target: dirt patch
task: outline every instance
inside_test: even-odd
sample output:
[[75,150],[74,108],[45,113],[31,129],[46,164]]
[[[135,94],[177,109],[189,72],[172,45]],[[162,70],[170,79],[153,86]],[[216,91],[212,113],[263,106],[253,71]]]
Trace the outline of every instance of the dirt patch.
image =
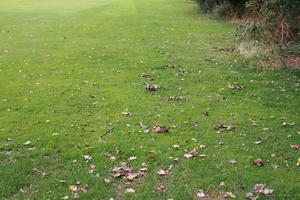
[[[294,68],[300,69],[300,55],[290,55],[292,56],[287,56],[283,58],[284,63],[285,63],[288,68],[291,68],[296,69]],[[271,60],[265,61],[262,64],[262,65],[267,68],[276,69],[282,68],[283,67],[282,62],[280,58],[276,58]]]

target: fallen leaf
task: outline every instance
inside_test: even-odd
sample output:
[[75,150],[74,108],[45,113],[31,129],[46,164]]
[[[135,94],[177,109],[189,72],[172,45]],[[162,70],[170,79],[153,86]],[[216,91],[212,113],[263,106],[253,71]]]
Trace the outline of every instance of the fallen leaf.
[[120,166],[116,167],[112,170],[112,176],[115,177],[123,177],[123,179],[127,182],[131,181],[136,178],[147,175],[147,169],[144,165],[140,168],[138,172],[134,172],[134,171],[131,165],[129,165],[126,163],[122,163]]
[[258,145],[262,143],[262,141],[260,139],[259,141],[255,141],[254,144]]
[[198,152],[196,148],[193,149],[193,150],[184,154],[184,157],[188,159],[193,157],[198,154]]
[[83,155],[83,159],[88,162],[88,161],[92,160],[92,156],[88,155]]
[[217,132],[226,131],[230,131],[236,128],[236,126],[232,125],[227,125],[220,123],[216,123],[218,124],[214,124],[213,127],[215,129],[219,131]]
[[238,163],[234,160],[229,160],[228,162],[231,164],[235,164]]
[[129,109],[127,109],[121,113],[123,114],[121,115],[130,116],[133,114],[127,110]]
[[255,195],[251,192],[247,193],[246,194],[246,198],[249,200],[257,200],[258,196]]
[[245,87],[244,86],[240,84],[235,82],[235,83],[228,84],[227,87],[231,89],[237,90],[241,90]]
[[171,101],[183,101],[187,100],[187,97],[183,96],[172,96],[168,97],[168,100]]
[[255,185],[252,190],[254,193],[260,193],[258,194],[268,195],[272,194],[274,190],[272,189],[267,188],[265,185],[266,184],[255,184]]
[[160,133],[164,133],[169,131],[167,127],[162,125],[156,124],[158,125],[155,125],[152,129],[153,132]]
[[264,164],[263,160],[259,158],[255,160],[254,159],[254,164],[259,167],[263,166]]
[[209,112],[203,112],[203,114],[206,118],[207,117],[209,116]]
[[26,146],[32,146],[33,145],[31,141],[27,141],[23,144]]
[[231,192],[225,192],[225,193],[224,197],[227,198],[236,198],[236,196]]
[[104,182],[108,184],[109,183],[111,182],[110,179],[105,178],[104,181]]
[[165,186],[160,184],[157,188],[157,190],[162,191],[166,190],[165,189]]
[[78,186],[76,185],[70,185],[69,188],[70,191],[73,192],[77,192],[78,190]]
[[143,78],[150,77],[150,75],[146,73],[142,72],[144,73],[139,74],[139,77]]
[[129,161],[136,160],[136,157],[134,156],[128,158]]
[[298,144],[296,145],[290,145],[290,148],[297,150],[300,150],[300,145]]
[[87,192],[89,188],[88,184],[83,184],[81,185],[80,186],[80,190],[85,193]]
[[281,124],[285,127],[291,127],[295,125],[295,123],[285,122],[284,122]]
[[196,195],[197,195],[198,198],[205,198],[206,196],[203,190],[198,190]]
[[160,87],[160,85],[150,83],[146,83],[145,85],[145,89],[149,91],[155,91],[159,89]]
[[136,191],[135,190],[131,188],[127,188],[126,191],[128,193],[135,193]]
[[162,169],[159,169],[157,172],[157,173],[159,176],[163,176],[167,175],[167,171]]

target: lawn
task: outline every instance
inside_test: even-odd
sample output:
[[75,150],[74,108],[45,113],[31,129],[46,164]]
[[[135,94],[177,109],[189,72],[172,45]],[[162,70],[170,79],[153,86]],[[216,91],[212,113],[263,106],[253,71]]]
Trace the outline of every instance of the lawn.
[[[85,199],[90,200],[127,199],[148,200],[172,199],[176,200],[203,199],[199,190],[203,190],[207,198],[222,199],[225,194],[230,198],[245,199],[246,193],[251,192],[255,184],[265,184],[267,188],[274,190],[271,195],[257,194],[259,199],[300,200],[299,151],[295,149],[300,143],[300,71],[290,69],[268,70],[252,64],[252,59],[241,56],[238,51],[228,52],[215,51],[215,48],[235,48],[239,45],[234,38],[235,26],[224,21],[214,20],[200,14],[194,1],[184,0],[11,0],[0,2],[0,199]],[[135,173],[122,172],[119,176],[113,172],[123,161],[132,166],[135,172],[144,167],[136,177],[127,177]],[[157,133],[151,129],[157,124],[168,127],[169,132]],[[146,91],[145,83],[159,84],[160,88],[155,91]],[[219,131],[213,126],[219,123],[230,126]],[[254,165],[255,159],[262,159],[263,166]]]

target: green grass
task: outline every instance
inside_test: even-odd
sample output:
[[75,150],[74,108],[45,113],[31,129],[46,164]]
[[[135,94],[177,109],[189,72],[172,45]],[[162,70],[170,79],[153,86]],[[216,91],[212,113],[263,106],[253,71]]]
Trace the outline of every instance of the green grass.
[[[0,192],[0,199],[60,199],[65,196],[73,197],[68,187],[79,181],[90,185],[87,193],[79,193],[81,199],[107,199],[114,197],[129,199],[196,199],[196,191],[201,189],[215,193],[219,191],[231,191],[240,199],[245,199],[245,194],[257,183],[264,183],[275,191],[272,195],[261,199],[299,199],[300,181],[297,160],[300,155],[298,151],[291,149],[288,145],[300,143],[300,90],[299,71],[283,69],[276,71],[261,70],[259,66],[250,67],[250,61],[235,53],[218,53],[213,51],[213,47],[235,47],[234,26],[225,22],[212,20],[198,13],[197,5],[193,1],[179,0],[172,1],[164,0],[10,0],[0,2]],[[147,177],[132,185],[137,193],[124,195],[118,188],[122,181],[111,177],[111,169],[135,155],[137,160],[128,162],[137,168],[145,161],[150,172]],[[144,133],[139,124],[141,120],[150,128],[157,122],[172,127],[170,132],[164,134]],[[184,159],[184,149],[190,150],[202,143],[208,147],[200,152],[207,158]],[[238,126],[233,132],[217,133],[212,127],[217,121]],[[175,164],[169,177],[161,178],[155,174],[161,167],[165,167]],[[159,83],[161,87],[157,92],[149,92],[144,89],[145,82]],[[245,86],[244,90],[234,91],[227,88],[228,83],[239,82]],[[168,102],[168,96],[187,96],[189,100],[181,102]],[[115,155],[116,150],[121,150],[114,162],[108,159],[104,152],[112,151]],[[187,73],[178,73],[177,69],[163,68],[166,64],[180,65]],[[104,137],[103,142],[99,142],[99,136],[109,128],[115,126],[113,133]],[[255,167],[251,161],[261,157],[266,164],[262,167]],[[23,144],[29,140],[36,147],[33,151]],[[159,183],[167,187],[164,192],[155,191]],[[287,128],[282,126],[282,122],[294,122],[295,126]],[[89,174],[89,163],[95,164],[96,168],[93,174]],[[88,163],[82,159],[86,153],[94,158]],[[134,115],[125,117],[121,114],[126,108]],[[146,79],[138,76],[143,72],[151,74]],[[179,158],[177,164],[170,160],[170,156]],[[180,145],[179,151],[173,148],[174,143]],[[204,111],[209,111],[209,118],[202,115]],[[104,178],[110,178],[112,183],[105,183]],[[253,143],[258,140],[263,140],[259,146]],[[218,185],[223,180],[226,186]],[[233,158],[237,164],[229,163]],[[279,165],[275,170],[271,165]],[[65,185],[58,180],[66,180]],[[221,140],[225,145],[218,145]]]

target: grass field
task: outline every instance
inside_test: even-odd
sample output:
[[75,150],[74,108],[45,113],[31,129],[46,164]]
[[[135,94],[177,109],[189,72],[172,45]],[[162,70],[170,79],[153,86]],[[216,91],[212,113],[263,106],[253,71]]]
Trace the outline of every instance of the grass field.
[[[262,183],[275,191],[270,195],[259,195],[259,199],[295,200],[300,198],[300,176],[297,164],[300,152],[289,147],[300,143],[300,71],[284,69],[273,71],[250,65],[250,60],[241,56],[238,52],[215,52],[214,47],[233,48],[238,46],[234,38],[234,26],[226,22],[212,20],[200,14],[195,2],[187,0],[36,0],[2,0],[0,6],[0,199],[70,199],[77,198],[90,200],[127,199],[151,200],[170,199],[178,200],[199,199],[196,195],[198,190],[203,190],[207,197],[216,196],[223,192],[232,192],[237,199],[245,199],[255,184]],[[148,170],[147,176],[137,178],[127,184],[122,179],[111,177],[112,170],[123,162],[130,164],[137,170],[145,163]],[[236,129],[219,133],[212,126],[217,123],[234,124]],[[156,123],[169,127],[169,133],[156,133],[150,130]],[[155,83],[161,86],[156,92],[145,91],[144,83]],[[185,151],[190,151],[205,144],[193,158],[184,158]],[[241,90],[229,89],[228,85],[236,82],[244,86]],[[164,177],[157,175],[158,169],[165,169],[173,166]],[[261,168],[252,163],[259,157],[265,162]],[[133,114],[128,117],[122,114],[126,109]],[[135,193],[126,192],[126,188],[134,188]],[[113,127],[111,133],[99,138]],[[128,161],[133,155],[137,158]],[[141,127],[140,122],[149,129]],[[208,111],[208,117],[202,113]]]

